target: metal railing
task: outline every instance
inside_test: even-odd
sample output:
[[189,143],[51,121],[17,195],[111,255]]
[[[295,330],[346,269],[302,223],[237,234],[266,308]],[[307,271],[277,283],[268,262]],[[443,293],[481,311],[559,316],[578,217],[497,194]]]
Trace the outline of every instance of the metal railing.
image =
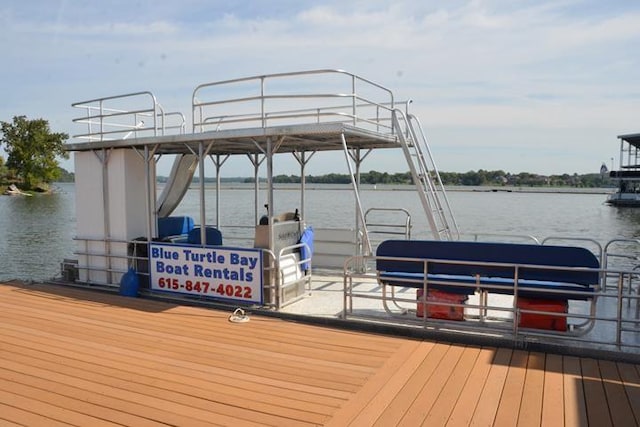
[[488,242],[492,241],[496,242],[527,243],[541,244],[537,237],[530,235],[508,234],[492,233],[468,232],[462,232],[460,241],[461,240],[484,242]]
[[[97,284],[109,287],[118,287],[121,276],[128,270],[114,265],[119,261],[127,266],[131,263],[131,258],[126,251],[117,250],[115,246],[122,246],[130,244],[134,242],[119,239],[99,238],[77,236],[72,239],[80,243],[79,248],[73,252],[79,257],[75,267],[79,275],[78,279],[87,284]],[[95,278],[96,272],[99,277],[101,272],[104,277]]]
[[[61,265],[61,272],[68,277],[72,277],[74,282],[78,284],[95,285],[116,289],[120,286],[120,278],[132,267],[140,281],[139,288],[148,291],[153,291],[150,281],[151,276],[149,271],[150,259],[148,251],[149,241],[143,237],[133,240],[109,239],[102,239],[86,237],[75,237],[74,240],[80,243],[81,248],[73,252],[80,260],[64,260]],[[270,250],[262,248],[264,264],[262,274],[267,280],[263,284],[264,297],[263,306],[279,309],[306,295],[296,295],[296,287],[302,287],[307,295],[310,291],[311,277],[311,259],[305,259],[297,255],[304,244],[300,243],[282,248],[277,254]],[[113,244],[120,244],[120,251],[112,251]],[[201,296],[201,299],[217,299],[209,297]],[[121,268],[114,266],[120,260]],[[310,265],[308,269],[301,268],[306,264]],[[126,246],[126,251],[121,250]]]
[[[372,248],[373,251],[383,239],[393,238],[407,240],[411,239],[411,235],[412,225],[411,216],[408,210],[403,208],[369,208],[365,213],[365,229],[369,235]],[[394,219],[401,218],[396,222],[388,220],[389,214],[394,215]]]
[[[262,75],[202,84],[196,87],[192,97],[193,119],[193,133],[211,130],[219,130],[225,125],[233,124],[233,128],[246,127],[266,127],[284,123],[289,124],[314,124],[332,122],[341,122],[368,128],[385,133],[393,133],[391,122],[391,113],[395,106],[393,93],[388,89],[367,79],[345,71],[324,69],[308,71]],[[327,91],[326,87],[336,87],[335,91]],[[328,77],[335,77],[336,81],[332,83]]]
[[90,142],[95,141],[107,141],[141,137],[146,136],[158,136],[168,134],[184,134],[186,126],[185,116],[179,112],[165,112],[164,108],[157,102],[156,98],[150,91],[138,92],[111,96],[73,103],[72,107],[84,110],[84,116],[72,119],[75,124],[87,125],[84,133],[75,134],[74,138]]
[[[604,245],[603,268],[585,268],[496,263],[472,263],[513,268],[513,284],[490,280],[464,281],[455,285],[474,289],[469,301],[462,304],[454,302],[434,302],[424,298],[419,300],[414,290],[419,286],[428,291],[428,286],[437,285],[440,289],[450,283],[451,278],[435,279],[426,282],[420,278],[407,278],[407,287],[394,286],[390,293],[381,288],[375,268],[376,256],[355,256],[347,258],[343,272],[344,288],[342,297],[344,315],[351,320],[389,323],[409,328],[446,329],[463,333],[483,333],[507,337],[519,343],[529,340],[541,340],[546,343],[559,343],[566,346],[568,342],[589,347],[610,348],[616,351],[640,352],[640,268],[623,268],[609,265],[605,267],[608,251],[618,240]],[[80,258],[78,263],[65,260],[65,268],[75,270],[66,272],[77,284],[96,285],[117,288],[120,276],[126,272],[125,265],[134,266],[141,279],[149,276],[143,265],[149,261],[148,255],[135,250],[137,245],[147,245],[147,240],[125,240],[75,237],[80,244],[75,254]],[[579,272],[598,272],[606,281],[584,290],[558,290],[564,299],[569,294],[568,313],[547,312],[536,308],[521,308],[518,303],[520,290],[524,287],[529,298],[537,292],[531,285],[518,280],[520,268]],[[284,281],[284,268],[299,268],[306,260],[300,259],[281,261],[297,252],[300,245],[294,245],[276,253],[264,249],[264,272],[270,279],[263,287],[270,297],[264,301],[264,306],[278,310],[303,296],[299,291],[294,299],[284,296],[289,290],[304,289],[304,296],[308,295],[312,276],[302,271],[290,281]],[[521,327],[517,321],[522,315],[552,316],[565,319],[569,327],[567,332],[542,330]],[[411,315],[419,304],[445,306],[463,311],[465,321],[449,321]],[[101,278],[112,277],[108,282],[91,280],[80,281],[74,271],[84,272],[83,278],[98,272]],[[353,301],[371,301],[377,305],[367,305],[363,310]],[[540,291],[540,298],[545,299],[555,292],[545,289]],[[490,296],[511,298],[507,302]],[[420,259],[415,261],[428,264],[429,260]],[[448,261],[434,260],[440,264]],[[362,285],[371,285],[363,290]],[[371,266],[363,270],[362,265]]]
[[[376,273],[375,262],[389,257],[357,256],[345,261],[343,292],[343,319],[383,322],[410,328],[444,329],[457,333],[469,333],[508,338],[517,343],[541,339],[546,343],[568,346],[568,341],[587,348],[640,353],[640,297],[637,269],[588,268],[509,264],[402,258],[403,263],[414,262],[424,264],[423,270],[428,271],[432,262],[441,265],[445,263],[513,269],[512,283],[479,277],[474,280],[454,279],[448,277],[412,275],[392,278],[395,285],[379,286],[385,281]],[[606,286],[596,283],[589,288],[571,290],[566,283],[559,283],[560,289],[539,288],[536,281],[529,283],[525,280],[519,280],[521,268],[574,273],[596,273],[607,280]],[[560,299],[567,299],[568,312],[548,311],[544,308],[527,307],[519,304],[521,289],[526,291],[526,299],[553,300],[553,294],[559,294]],[[427,298],[416,293],[418,288],[426,294],[433,285],[440,291],[450,286],[459,293],[462,288],[469,288],[469,301],[453,302]],[[522,315],[534,315],[541,319],[550,318],[560,319],[568,325],[565,330],[537,329],[520,325]],[[419,315],[420,310],[427,306],[445,307],[460,314],[460,319],[443,320]],[[363,263],[372,267],[363,272],[360,267]],[[372,308],[375,302],[379,305],[377,310]]]

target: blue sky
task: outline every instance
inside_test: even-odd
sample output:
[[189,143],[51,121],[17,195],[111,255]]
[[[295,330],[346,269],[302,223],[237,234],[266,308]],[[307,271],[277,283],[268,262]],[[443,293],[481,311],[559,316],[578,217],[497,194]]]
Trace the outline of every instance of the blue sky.
[[[602,162],[618,161],[618,135],[640,131],[640,1],[508,1],[504,0],[438,1],[303,1],[229,1],[183,0],[177,3],[146,0],[108,1],[4,0],[0,9],[0,120],[10,121],[14,115],[48,119],[54,132],[80,133],[70,120],[79,114],[71,108],[71,103],[103,96],[151,90],[168,109],[189,112],[192,90],[201,83],[259,74],[340,67],[391,88],[399,99],[413,99],[413,111],[421,120],[431,142],[431,148],[441,171],[464,171],[482,169],[549,174],[598,172]],[[408,168],[395,158],[378,157],[363,165],[364,170],[404,171]],[[310,174],[337,172],[334,160],[320,158],[309,165]],[[224,174],[228,176],[252,174],[247,162]],[[275,172],[297,173],[293,163]],[[71,160],[62,165],[71,170]]]

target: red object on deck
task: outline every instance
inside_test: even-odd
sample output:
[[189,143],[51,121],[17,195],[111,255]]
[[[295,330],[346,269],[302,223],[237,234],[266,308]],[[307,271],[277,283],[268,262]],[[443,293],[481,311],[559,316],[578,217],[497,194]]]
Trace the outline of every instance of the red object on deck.
[[[527,313],[520,313],[518,326],[525,328],[544,329],[546,330],[567,331],[567,318],[563,316]],[[519,309],[533,310],[554,313],[568,313],[568,302],[561,300],[548,300],[524,298],[518,298],[517,307]]]
[[[464,321],[464,307],[460,306],[459,307],[434,304],[426,304],[426,309],[427,317],[429,318]],[[468,297],[464,295],[434,290],[428,290],[427,299],[428,302],[433,303],[441,302],[455,304],[464,304]],[[425,309],[425,305],[421,300],[423,293],[423,289],[417,289],[417,317],[424,317]]]

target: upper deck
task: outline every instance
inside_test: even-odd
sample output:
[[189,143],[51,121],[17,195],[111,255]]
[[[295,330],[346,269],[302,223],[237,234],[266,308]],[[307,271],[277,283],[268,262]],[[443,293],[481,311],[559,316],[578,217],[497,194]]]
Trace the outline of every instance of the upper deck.
[[84,132],[74,135],[75,141],[66,145],[67,151],[85,151],[109,148],[150,147],[155,154],[189,154],[198,152],[201,143],[210,155],[262,154],[270,151],[270,144],[277,153],[344,150],[343,141],[349,149],[399,148],[397,132],[391,121],[394,111],[404,114],[409,102],[398,103],[390,90],[371,81],[341,70],[316,70],[310,71],[256,76],[197,85],[192,94],[190,127],[186,116],[180,112],[166,112],[152,92],[140,92],[93,99],[72,104],[85,112],[83,116],[73,119],[76,123],[86,126]]

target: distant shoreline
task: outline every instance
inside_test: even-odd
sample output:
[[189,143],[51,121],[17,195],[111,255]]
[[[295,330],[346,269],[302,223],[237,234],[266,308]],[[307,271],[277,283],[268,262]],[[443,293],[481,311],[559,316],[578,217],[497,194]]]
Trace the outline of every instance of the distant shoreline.
[[[613,193],[617,189],[610,187],[585,187],[581,188],[567,187],[535,187],[513,186],[445,186],[446,192],[459,192],[530,193],[580,194],[594,194],[605,195]],[[406,184],[361,184],[361,191],[415,191],[414,186]],[[311,184],[307,183],[305,187],[307,191],[342,190],[351,190],[351,184],[325,184],[315,183]],[[253,183],[222,182],[221,186],[221,190],[253,190]],[[278,190],[296,190],[300,188],[300,184],[283,183],[281,184],[275,184],[274,188]],[[215,183],[206,183],[204,188],[211,189],[215,189]],[[266,184],[261,183],[260,190],[267,189]],[[190,189],[198,189],[198,184],[192,184]]]
[[[483,192],[506,193],[544,193],[567,194],[593,194],[606,195],[615,192],[617,188],[609,187],[585,187],[581,188],[569,187],[537,187],[515,186],[473,186],[455,185],[453,186],[445,186],[445,190],[449,192]],[[361,184],[361,191],[415,191],[413,185],[403,184]],[[315,183],[311,184],[307,183],[305,188],[310,191],[317,190],[351,190],[351,184],[327,184]],[[222,182],[221,187],[222,190],[253,190],[253,183],[226,182]],[[275,188],[281,190],[298,190],[301,184],[284,183],[279,184],[275,184]],[[204,188],[211,189],[215,188],[215,183],[206,182]],[[191,184],[190,189],[198,189],[198,184]],[[260,190],[266,189],[266,184],[261,183]],[[63,184],[76,184],[72,182],[64,182]],[[165,183],[157,183],[162,187]]]

